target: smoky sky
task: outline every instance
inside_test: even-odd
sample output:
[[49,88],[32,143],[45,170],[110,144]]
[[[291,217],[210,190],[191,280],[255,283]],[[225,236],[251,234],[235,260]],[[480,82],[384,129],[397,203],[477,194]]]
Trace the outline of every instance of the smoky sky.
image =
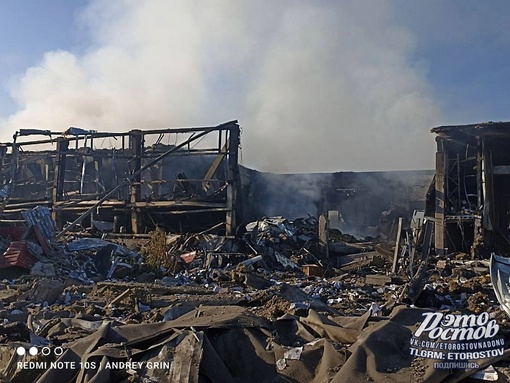
[[434,139],[429,128],[441,124],[441,112],[427,83],[427,70],[415,58],[416,40],[410,29],[398,24],[395,15],[396,3],[391,1],[234,1],[98,0],[90,2],[77,19],[77,26],[86,37],[86,44],[71,51],[48,51],[40,61],[11,82],[10,93],[19,109],[1,122],[0,141],[10,141],[14,132],[22,127],[63,131],[70,125],[100,131],[121,131],[189,126],[210,126],[237,119],[242,127],[242,164],[266,172],[290,173],[366,170],[433,169]]

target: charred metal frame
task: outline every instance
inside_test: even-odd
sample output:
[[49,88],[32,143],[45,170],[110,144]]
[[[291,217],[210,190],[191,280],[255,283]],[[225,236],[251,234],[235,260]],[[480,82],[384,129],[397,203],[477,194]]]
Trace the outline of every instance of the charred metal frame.
[[[237,192],[239,175],[238,162],[238,150],[240,143],[240,128],[236,120],[212,127],[175,128],[152,130],[134,130],[127,132],[100,132],[71,128],[64,132],[55,132],[32,130],[21,130],[17,132],[12,143],[0,143],[0,184],[6,191],[0,216],[0,223],[5,224],[22,222],[21,211],[40,205],[49,206],[61,235],[80,226],[91,229],[96,225],[106,224],[115,235],[143,235],[156,226],[166,227],[174,232],[185,231],[192,227],[202,230],[222,222],[225,235],[232,235],[236,229]],[[20,139],[41,133],[51,138],[33,141]],[[117,144],[106,149],[95,147],[106,142]],[[46,148],[56,145],[56,150]],[[163,144],[166,139],[169,144]]]
[[443,126],[431,129],[436,135],[437,150],[436,157],[435,197],[435,247],[438,254],[459,251],[470,253],[474,256],[486,256],[490,251],[510,252],[510,151],[510,122],[490,122],[486,123],[457,126]]

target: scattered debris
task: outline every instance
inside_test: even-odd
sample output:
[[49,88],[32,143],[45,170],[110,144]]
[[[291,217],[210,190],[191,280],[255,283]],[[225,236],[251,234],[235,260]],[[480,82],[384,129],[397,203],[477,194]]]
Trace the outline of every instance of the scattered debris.
[[[490,206],[484,206],[481,217],[471,194],[477,185],[469,182],[469,190],[447,190],[447,210],[438,215],[429,209],[410,213],[395,204],[377,213],[381,223],[364,228],[374,235],[358,237],[345,232],[347,221],[355,221],[359,231],[369,214],[365,210],[357,217],[357,210],[348,204],[354,197],[369,192],[369,184],[337,189],[332,197],[344,210],[290,220],[282,216],[266,216],[236,227],[232,183],[237,178],[237,142],[238,126],[235,122],[208,129],[182,130],[193,135],[179,148],[191,156],[190,142],[208,131],[222,132],[212,163],[206,166],[205,178],[195,179],[192,171],[178,171],[170,187],[159,184],[164,160],[178,148],[143,147],[143,132],[129,132],[132,164],[124,166],[126,182],[117,180],[119,161],[109,161],[113,181],[107,187],[98,181],[98,153],[68,150],[71,140],[99,138],[98,133],[72,127],[59,141],[60,150],[53,159],[65,169],[77,168],[72,189],[65,189],[65,170],[52,168],[59,180],[50,205],[35,206],[25,202],[18,206],[11,204],[15,185],[6,181],[0,193],[7,218],[0,229],[0,371],[2,381],[11,382],[215,382],[433,382],[493,381],[510,382],[510,261],[499,252],[489,259],[478,255],[491,238],[487,224],[496,223]],[[459,238],[446,239],[441,236],[453,230],[450,219],[466,218],[457,230],[477,228],[487,229],[476,239],[486,241],[474,251],[465,241],[454,252],[445,250]],[[22,168],[27,188],[44,201],[46,190],[39,187],[47,178],[33,162],[19,163],[12,157],[2,159]],[[151,216],[180,217],[173,222],[155,219],[143,233],[141,222]],[[471,164],[490,165],[491,160],[477,156],[459,159]],[[24,130],[16,138],[34,134],[53,135],[50,131]],[[444,186],[437,174],[431,190],[437,194]],[[505,174],[506,167],[499,162],[493,174]],[[466,166],[449,159],[454,164],[469,176]],[[448,129],[438,129],[442,139],[449,136]],[[141,172],[151,173],[146,186]],[[49,163],[42,157],[37,160],[50,169]],[[140,190],[151,191],[143,201]],[[130,215],[124,213],[130,199]],[[471,149],[458,144],[468,155]],[[488,178],[484,188],[493,186]],[[482,176],[493,170],[484,168]]]
[[[203,378],[213,382],[246,382],[275,381],[280,378],[300,382],[380,381],[385,377],[394,381],[403,381],[411,375],[418,381],[459,382],[464,370],[433,369],[434,359],[414,358],[410,351],[411,334],[423,320],[423,314],[443,311],[479,314],[485,311],[497,319],[501,328],[508,328],[508,319],[502,315],[490,282],[489,262],[467,260],[460,255],[438,259],[422,255],[420,243],[416,245],[416,260],[422,260],[414,276],[409,278],[409,253],[403,252],[393,274],[393,259],[382,254],[389,240],[348,242],[325,253],[319,237],[319,221],[311,218],[291,222],[281,217],[267,217],[247,225],[245,234],[235,239],[206,233],[175,235],[157,229],[147,238],[138,241],[138,249],[99,238],[84,238],[55,241],[53,236],[44,237],[51,248],[50,252],[29,253],[36,261],[27,272],[0,283],[1,317],[4,321],[0,338],[3,345],[13,345],[10,349],[37,347],[36,355],[27,353],[0,360],[5,379],[16,381],[31,379],[37,382],[79,382],[86,376],[111,382],[132,381],[171,381],[197,382]],[[493,379],[502,363],[492,358],[493,369],[473,370],[473,379]],[[11,367],[12,363],[32,363],[32,369]],[[364,362],[368,353],[375,356],[375,366]],[[32,236],[25,243],[40,244],[39,236]],[[339,237],[337,229],[328,238]],[[42,363],[42,350],[48,354]]]

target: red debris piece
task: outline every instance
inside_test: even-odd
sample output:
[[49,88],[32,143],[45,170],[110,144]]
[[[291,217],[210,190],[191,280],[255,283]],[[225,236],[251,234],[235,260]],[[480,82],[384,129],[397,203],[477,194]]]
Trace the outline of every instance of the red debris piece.
[[36,259],[29,253],[26,241],[11,241],[9,248],[0,257],[0,268],[5,268],[9,267],[16,266],[28,269],[36,262]]

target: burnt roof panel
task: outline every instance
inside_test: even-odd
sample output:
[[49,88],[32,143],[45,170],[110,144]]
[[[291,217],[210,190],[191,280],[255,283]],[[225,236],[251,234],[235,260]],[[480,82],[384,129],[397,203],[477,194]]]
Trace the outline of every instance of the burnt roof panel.
[[496,122],[488,121],[490,122],[472,124],[462,125],[439,126],[431,129],[431,133],[435,133],[439,135],[446,136],[481,136],[502,135],[506,135],[510,136],[510,122]]

